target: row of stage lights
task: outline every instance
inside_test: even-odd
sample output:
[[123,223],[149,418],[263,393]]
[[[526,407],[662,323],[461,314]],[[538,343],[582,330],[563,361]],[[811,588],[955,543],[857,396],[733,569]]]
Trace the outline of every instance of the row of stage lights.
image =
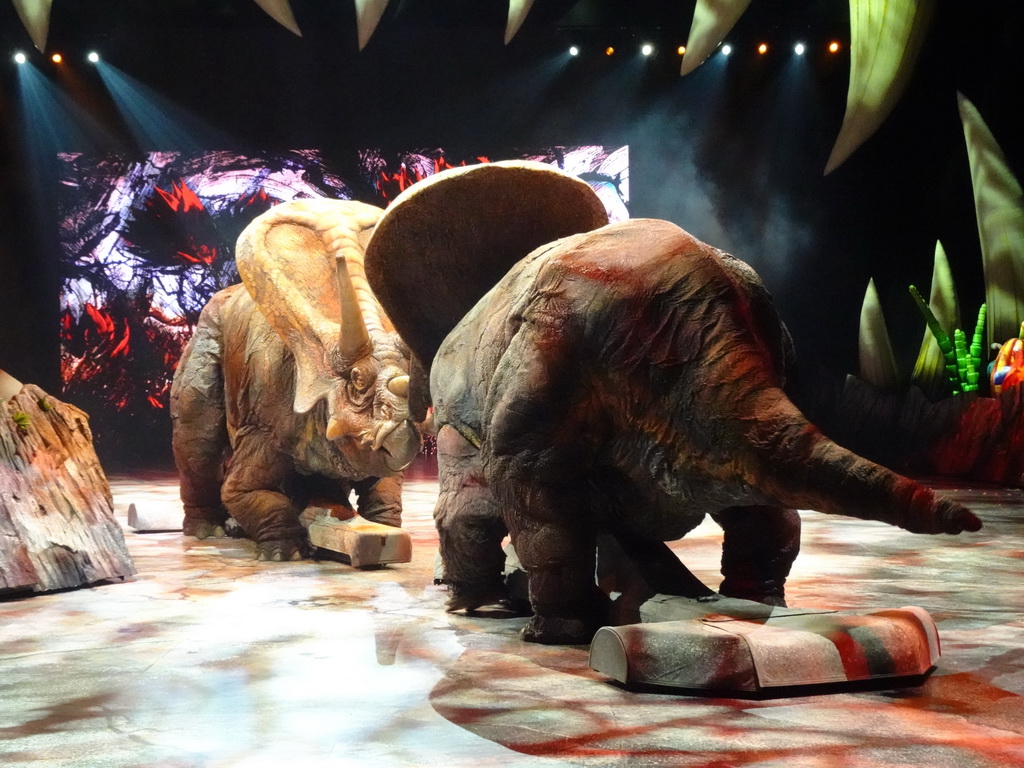
[[[655,51],[654,45],[649,43],[643,43],[639,49],[641,54],[646,57],[653,55]],[[793,52],[800,57],[807,51],[807,46],[802,42],[798,42],[793,46]],[[720,53],[725,56],[730,56],[734,49],[732,45],[724,42],[719,48]],[[836,41],[831,41],[826,48],[829,53],[834,54],[840,52],[841,44]],[[766,43],[762,42],[755,49],[759,55],[766,55],[771,47]],[[580,46],[572,45],[568,50],[569,54],[574,57],[578,56],[581,52]],[[617,52],[614,46],[609,46],[604,49],[605,56],[613,56]],[[677,54],[683,56],[686,52],[686,47],[681,45],[677,49]]]
[[[13,58],[16,64],[23,64],[27,62],[28,58],[25,53],[19,51],[14,54]],[[85,58],[91,63],[96,63],[100,61],[100,56],[97,52],[93,51],[87,54]],[[61,53],[55,52],[50,56],[50,60],[55,64],[59,64],[63,63],[63,57]]]
[[[649,43],[644,43],[640,48],[640,53],[647,58],[655,53],[655,47]],[[806,52],[807,46],[802,42],[797,42],[793,48],[794,54],[801,56]],[[730,43],[723,43],[718,50],[724,56],[732,55],[733,47]],[[840,43],[832,40],[826,48],[829,53],[836,54],[841,48]],[[760,55],[764,55],[768,53],[770,46],[762,41],[756,48],[756,52]],[[14,61],[19,64],[27,63],[27,55],[19,51],[14,54]],[[91,63],[97,63],[101,56],[93,50],[86,55],[86,59]],[[581,53],[581,49],[573,44],[568,51],[571,56],[576,57]],[[53,53],[50,58],[56,64],[63,63],[63,56],[59,53]],[[607,46],[604,50],[605,56],[613,56],[617,52],[613,46]],[[683,56],[686,52],[686,47],[681,45],[677,49],[677,54]]]

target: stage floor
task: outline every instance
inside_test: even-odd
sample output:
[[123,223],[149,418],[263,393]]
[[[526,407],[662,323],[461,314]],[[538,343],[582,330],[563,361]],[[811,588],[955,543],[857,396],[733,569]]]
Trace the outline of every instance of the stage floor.
[[[918,688],[762,700],[628,693],[589,669],[585,647],[546,647],[522,643],[516,634],[526,620],[469,618],[444,613],[445,592],[432,584],[437,539],[430,516],[437,485],[427,471],[407,483],[405,523],[414,540],[414,562],[361,572],[337,562],[257,563],[247,540],[192,540],[175,533],[125,533],[139,575],[124,582],[0,602],[0,765],[99,767],[278,766],[541,768],[560,766],[822,766],[850,768],[889,766],[967,767],[1024,765],[1024,493],[999,489],[941,486],[940,491],[973,506],[986,525],[978,535],[924,537],[874,523],[804,512],[803,548],[787,589],[791,606],[868,610],[915,604],[929,610],[939,626],[943,655],[936,673]],[[176,479],[166,476],[111,477],[117,515],[126,526],[127,505],[177,504]],[[710,521],[673,547],[700,578],[717,587],[720,532]]]

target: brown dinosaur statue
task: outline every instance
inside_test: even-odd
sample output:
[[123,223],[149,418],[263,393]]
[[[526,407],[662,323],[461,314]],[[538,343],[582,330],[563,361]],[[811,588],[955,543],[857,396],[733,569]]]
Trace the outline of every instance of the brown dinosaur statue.
[[364,245],[382,212],[379,208],[352,201],[302,200],[279,205],[254,220],[239,237],[236,259],[243,282],[217,293],[206,306],[176,371],[172,388],[173,449],[181,480],[185,533],[202,538],[224,534],[229,515],[254,542],[260,559],[297,559],[308,553],[308,540],[298,514],[313,497],[345,504],[354,489],[363,518],[398,526],[401,519],[401,473],[419,450],[420,436],[408,413],[409,352],[366,284],[363,268]]
[[[799,508],[880,521],[921,533],[975,531],[982,524],[968,509],[833,443],[803,417],[784,392],[792,344],[766,289],[750,266],[697,240],[670,222],[640,219],[602,226],[587,186],[547,167],[511,163],[455,169],[407,189],[380,220],[366,252],[367,275],[416,357],[430,364],[430,395],[437,427],[441,490],[435,514],[451,609],[472,608],[502,599],[502,537],[508,532],[527,574],[533,617],[523,634],[526,640],[553,643],[586,643],[605,617],[605,598],[595,585],[595,541],[600,532],[615,535],[634,559],[665,562],[665,541],[681,538],[709,514],[724,527],[722,594],[784,605],[784,582],[799,548]],[[480,260],[506,273],[495,283],[478,285],[473,308],[431,305],[432,328],[417,321],[436,282],[480,273]],[[443,223],[444,237],[420,237],[427,220]],[[416,292],[401,287],[408,274],[420,275]]]

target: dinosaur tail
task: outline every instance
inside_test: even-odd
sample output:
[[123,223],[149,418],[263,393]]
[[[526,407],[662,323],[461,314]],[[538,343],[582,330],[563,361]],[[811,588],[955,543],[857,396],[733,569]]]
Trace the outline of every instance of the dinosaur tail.
[[870,461],[834,443],[809,422],[779,389],[767,388],[754,397],[758,418],[748,420],[747,444],[753,448],[748,470],[756,476],[756,485],[783,506],[884,522],[917,533],[956,533],[980,530],[982,522],[963,505],[937,496],[934,492],[918,483]]

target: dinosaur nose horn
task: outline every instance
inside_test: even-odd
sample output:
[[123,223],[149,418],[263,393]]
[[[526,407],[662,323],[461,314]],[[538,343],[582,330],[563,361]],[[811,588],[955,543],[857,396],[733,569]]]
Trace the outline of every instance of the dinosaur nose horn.
[[410,377],[407,375],[401,375],[393,378],[387,383],[388,390],[397,397],[404,398],[408,398]]
[[[336,254],[336,279],[340,310],[340,334],[339,345],[340,367],[344,368],[366,356],[372,352],[372,344],[363,317],[357,293],[347,266],[346,248]],[[347,250],[353,250],[350,246]]]

